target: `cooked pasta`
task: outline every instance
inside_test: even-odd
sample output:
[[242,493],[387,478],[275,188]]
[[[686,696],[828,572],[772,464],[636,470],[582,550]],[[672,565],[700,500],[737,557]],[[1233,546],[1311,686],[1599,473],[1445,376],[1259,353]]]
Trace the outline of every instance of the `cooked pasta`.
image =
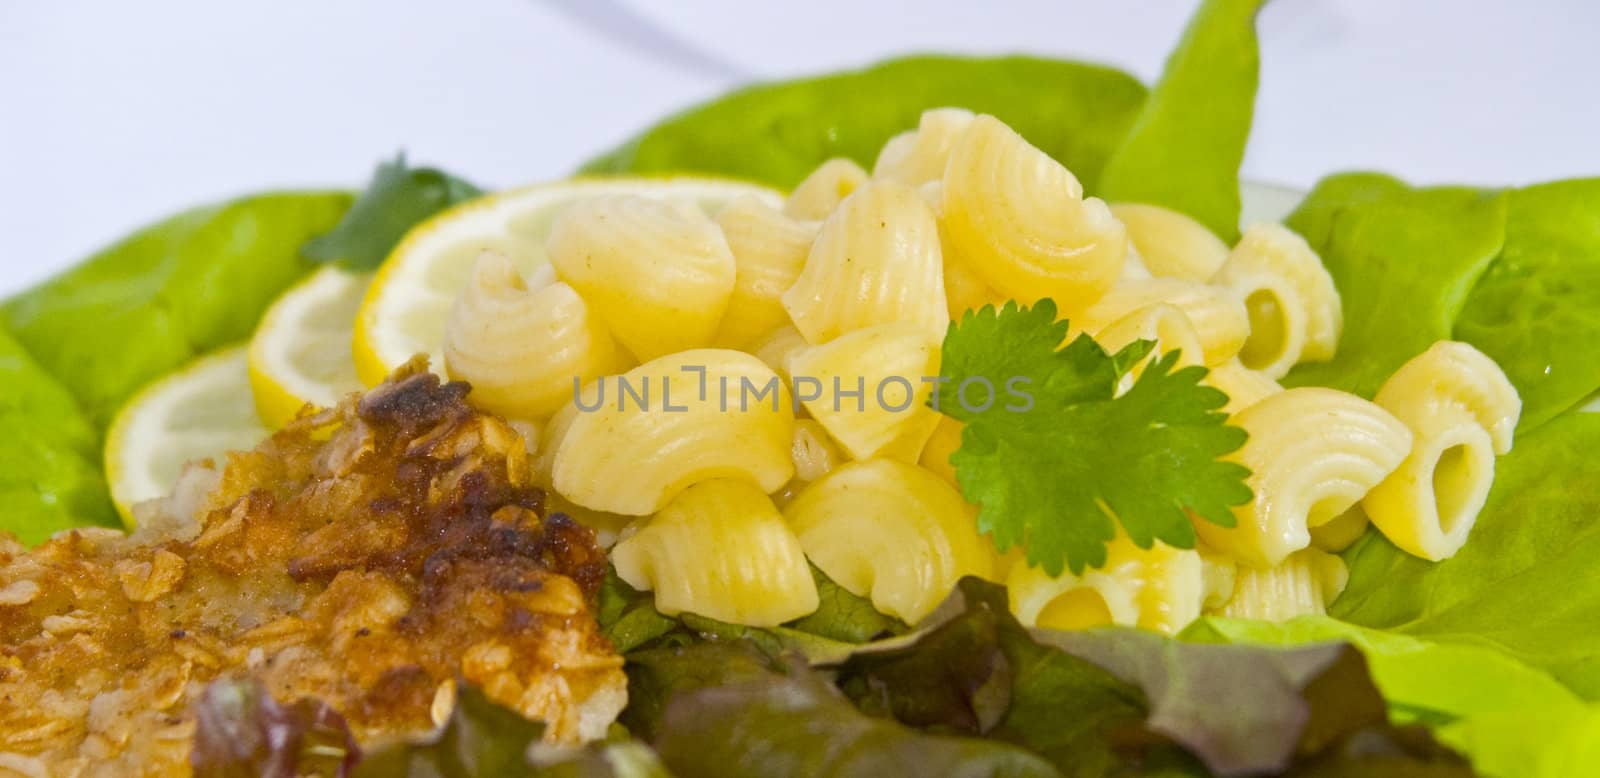
[[1112,213],[1126,226],[1128,235],[1150,275],[1202,282],[1210,280],[1222,266],[1229,253],[1228,246],[1203,225],[1183,213],[1157,205],[1134,203],[1117,203],[1110,206]]
[[919,465],[959,489],[954,466],[951,462],[951,457],[960,446],[964,424],[956,419],[940,414],[937,423],[918,460]]
[[817,224],[793,220],[758,198],[747,196],[731,202],[720,210],[716,217],[735,259],[736,281],[714,342],[721,347],[746,349],[763,336],[789,322],[780,298],[799,276],[817,231]]
[[1182,310],[1170,304],[1160,303],[1138,308],[1094,333],[1093,338],[1107,351],[1114,353],[1137,340],[1147,340],[1155,343],[1151,355],[1132,370],[1127,378],[1135,378],[1150,359],[1175,351],[1179,352],[1179,366],[1200,364],[1203,353],[1199,335],[1187,316]]
[[1326,608],[1343,590],[1348,580],[1348,569],[1339,557],[1314,548],[1307,548],[1290,555],[1282,563],[1267,569],[1238,568],[1232,597],[1217,612],[1226,617],[1281,621],[1304,615],[1321,615],[1326,613]]
[[802,491],[783,511],[811,562],[846,590],[869,598],[877,610],[914,623],[935,609],[962,576],[992,577],[995,560],[988,541],[976,531],[975,512],[954,488],[919,467],[889,459],[847,463]]
[[1081,185],[1067,169],[991,115],[976,116],[955,142],[945,173],[943,220],[946,238],[955,254],[971,259],[972,269],[985,283],[1007,297],[1030,303],[1049,296],[1065,311],[1081,309],[1102,295],[1121,274],[1128,241],[1124,227],[1098,198],[1084,198]]
[[1521,409],[1520,398],[1498,364],[1466,343],[1442,341],[1402,366],[1380,389],[1374,400],[1406,424],[1414,433],[1414,444],[1402,465],[1367,496],[1362,505],[1378,529],[1402,550],[1435,561],[1453,556],[1464,544],[1486,500],[1495,475],[1495,455],[1509,453]]
[[[914,325],[896,322],[857,330],[824,344],[803,348],[791,354],[787,366],[801,403],[854,460],[882,456],[915,461],[938,421],[939,414],[927,405],[934,384],[923,378],[938,375],[939,343]],[[815,393],[801,394],[803,381],[814,381]]]
[[750,352],[780,375],[787,384],[791,380],[787,365],[790,355],[808,346],[806,339],[792,324],[784,324],[758,340],[753,345]]
[[576,203],[554,222],[547,244],[550,261],[560,279],[571,285],[624,347],[641,361],[711,343],[736,283],[736,262],[719,226],[694,206],[631,196],[606,196]]
[[1249,335],[1249,321],[1243,304],[1227,290],[1207,284],[1168,278],[1120,281],[1098,300],[1070,320],[1074,327],[1092,333],[1100,331],[1114,322],[1150,305],[1166,304],[1179,308],[1189,320],[1201,346],[1203,363],[1213,366],[1223,364],[1235,356]]
[[795,471],[795,480],[809,483],[820,479],[845,462],[846,458],[821,424],[813,419],[803,419],[796,422],[792,448],[792,455]]
[[973,112],[957,108],[939,108],[926,111],[920,117],[918,129],[902,133],[889,140],[882,149],[873,168],[873,176],[916,186],[941,179],[952,150],[957,140],[975,118]]
[[1283,389],[1276,381],[1260,373],[1246,367],[1236,359],[1212,368],[1204,382],[1208,385],[1221,390],[1229,396],[1228,404],[1221,410],[1230,416]]
[[619,376],[595,381],[572,407],[557,413],[546,432],[551,484],[564,497],[591,509],[626,515],[646,515],[660,510],[676,493],[699,481],[725,477],[749,479],[767,493],[778,490],[794,473],[791,451],[794,419],[786,389],[774,371],[749,354],[724,349],[697,349],[655,359]]
[[763,627],[778,625],[816,611],[819,601],[815,583],[800,544],[773,503],[759,488],[745,480],[715,479],[691,485],[648,520],[636,532],[617,543],[611,554],[618,576],[637,589],[654,591],[656,609],[671,616],[685,611],[736,624]]
[[796,326],[811,344],[822,344],[848,332],[878,324],[908,322],[935,339],[943,336],[949,320],[944,286],[939,231],[933,212],[913,190],[895,182],[877,181],[861,186],[825,221],[796,282],[781,299]]
[[1107,561],[1102,567],[1085,570],[1080,576],[1067,572],[1053,578],[1041,569],[1024,564],[1014,565],[1006,580],[1013,612],[1024,625],[1056,629],[1078,629],[1106,625],[1139,626],[1173,635],[1200,615],[1208,594],[1206,566],[1197,550],[1179,550],[1156,541],[1150,549],[1141,549],[1123,535],[1107,545]]
[[1328,270],[1302,237],[1277,224],[1259,224],[1248,228],[1212,282],[1233,290],[1245,303],[1249,316],[1250,334],[1239,353],[1242,363],[1275,379],[1283,377],[1295,364],[1333,359],[1343,327],[1341,301]]
[[1362,536],[1371,523],[1362,508],[1358,505],[1324,524],[1310,528],[1312,546],[1331,553],[1336,553],[1347,548]]
[[793,190],[784,207],[784,214],[796,219],[815,221],[826,219],[839,205],[842,201],[869,180],[868,174],[856,163],[846,158],[834,158],[823,163]]
[[1272,567],[1310,544],[1309,528],[1325,524],[1345,512],[1401,464],[1412,446],[1412,433],[1388,411],[1355,395],[1327,388],[1302,387],[1271,394],[1236,414],[1230,422],[1250,434],[1243,448],[1229,456],[1253,471],[1247,482],[1255,492],[1252,502],[1234,509],[1236,526],[1228,529],[1200,519],[1194,524],[1205,543],[1254,568]]
[[548,278],[543,286],[529,287],[504,255],[486,252],[476,261],[465,288],[455,302],[445,331],[444,354],[446,372],[453,378],[469,382],[474,387],[469,399],[476,406],[515,419],[539,419],[549,416],[571,398],[574,377],[584,381],[625,369],[631,362],[591,312],[585,302],[570,285]]

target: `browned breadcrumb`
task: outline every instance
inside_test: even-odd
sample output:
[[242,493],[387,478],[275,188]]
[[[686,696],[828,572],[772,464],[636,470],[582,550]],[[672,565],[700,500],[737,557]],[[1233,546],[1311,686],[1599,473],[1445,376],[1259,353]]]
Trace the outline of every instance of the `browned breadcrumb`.
[[482,687],[492,699],[548,724],[547,738],[569,742],[601,735],[627,699],[621,661],[597,628],[592,605],[606,565],[592,532],[560,516],[541,518],[542,492],[531,485],[524,441],[503,421],[468,408],[463,384],[444,384],[414,364],[380,387],[329,412],[301,418],[251,452],[231,454],[220,473],[192,467],[177,495],[141,513],[142,529],[130,537],[106,529],[68,532],[29,552],[0,532],[0,776],[186,775],[194,723],[188,709],[209,680],[228,673],[254,673],[280,701],[317,696],[342,713],[363,746],[429,730],[452,710],[456,677]]

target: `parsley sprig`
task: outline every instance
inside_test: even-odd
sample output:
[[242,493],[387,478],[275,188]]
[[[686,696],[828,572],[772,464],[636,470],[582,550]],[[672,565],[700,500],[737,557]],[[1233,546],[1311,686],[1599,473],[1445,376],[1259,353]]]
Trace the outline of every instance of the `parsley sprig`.
[[[1226,425],[1226,394],[1200,383],[1208,371],[1199,365],[1177,369],[1177,353],[1152,358],[1127,392],[1117,395],[1118,381],[1151,353],[1154,344],[1141,340],[1111,355],[1085,334],[1062,347],[1070,330],[1049,298],[1027,308],[1014,303],[968,312],[945,337],[937,408],[965,424],[961,446],[950,458],[965,497],[979,506],[978,523],[1001,551],[1024,544],[1028,562],[1056,576],[1066,567],[1076,573],[1106,563],[1105,544],[1115,537],[1117,523],[1140,548],[1159,540],[1178,548],[1193,548],[1196,537],[1188,512],[1222,526],[1234,526],[1231,506],[1246,504],[1252,496],[1245,467],[1219,458],[1242,447],[1247,437],[1242,429]],[[969,387],[965,404],[958,395],[964,382],[1011,387],[1031,397],[1031,402],[971,402],[985,392]]]

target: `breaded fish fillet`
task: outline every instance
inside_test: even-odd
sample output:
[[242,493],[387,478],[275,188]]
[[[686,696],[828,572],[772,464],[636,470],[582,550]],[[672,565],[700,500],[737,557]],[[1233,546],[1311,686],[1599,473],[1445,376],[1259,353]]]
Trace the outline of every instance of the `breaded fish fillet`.
[[130,536],[104,529],[66,533],[31,551],[0,534],[0,775],[186,775],[194,724],[190,708],[209,680],[225,674],[253,674],[280,701],[319,697],[342,714],[363,746],[430,730],[451,712],[458,677],[479,686],[495,701],[547,724],[547,739],[569,742],[601,736],[627,699],[622,663],[596,625],[593,604],[606,567],[592,532],[559,515],[542,519],[542,492],[531,485],[524,441],[507,423],[468,408],[463,384],[444,384],[414,364],[386,384],[331,411],[296,421],[252,452],[230,455],[220,470],[191,467],[173,498],[143,508],[140,530]]

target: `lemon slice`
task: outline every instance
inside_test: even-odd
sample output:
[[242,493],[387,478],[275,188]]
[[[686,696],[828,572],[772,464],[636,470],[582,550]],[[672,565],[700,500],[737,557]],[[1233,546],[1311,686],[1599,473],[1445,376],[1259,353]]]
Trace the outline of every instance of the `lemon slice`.
[[185,463],[255,446],[269,433],[257,417],[249,386],[246,347],[236,346],[202,358],[144,388],[122,408],[110,427],[105,448],[105,468],[115,506],[131,528],[133,504],[167,495],[176,483]]
[[256,408],[262,422],[270,429],[280,429],[307,404],[331,408],[345,395],[362,388],[353,363],[351,349],[354,321],[372,277],[327,266],[285,293],[268,309],[248,347],[248,373]]
[[728,200],[750,194],[781,206],[782,194],[768,187],[728,179],[676,177],[672,178],[599,178],[566,180],[506,191],[460,205],[437,215],[413,229],[390,254],[369,289],[356,320],[352,349],[357,373],[365,385],[375,385],[417,354],[427,354],[434,371],[442,371],[443,334],[454,298],[464,286],[473,261],[485,249],[495,250],[510,258],[524,275],[547,262],[543,244],[555,219],[573,202],[593,197],[624,194],[696,203],[710,214]]

